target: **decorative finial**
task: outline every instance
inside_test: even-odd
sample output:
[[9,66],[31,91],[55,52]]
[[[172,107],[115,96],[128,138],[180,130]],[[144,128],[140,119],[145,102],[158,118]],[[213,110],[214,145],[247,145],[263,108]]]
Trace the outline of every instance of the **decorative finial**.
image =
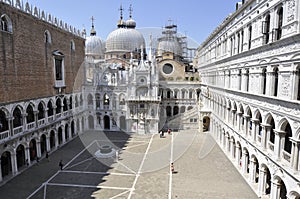
[[96,32],[94,28],[94,23],[95,19],[92,15],[91,19],[92,23],[92,26],[90,34],[92,36],[96,35]]
[[129,17],[132,18],[132,10],[133,12],[132,4],[130,4],[129,11]]
[[120,18],[122,21],[123,17],[123,10],[124,10],[122,6],[122,4],[121,4],[119,9],[120,13]]

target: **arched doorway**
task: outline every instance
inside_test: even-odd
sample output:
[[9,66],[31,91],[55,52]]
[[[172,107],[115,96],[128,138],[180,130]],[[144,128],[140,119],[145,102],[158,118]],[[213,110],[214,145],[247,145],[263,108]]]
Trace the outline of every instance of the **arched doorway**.
[[104,129],[110,129],[110,117],[106,115],[104,117]]
[[67,123],[65,126],[65,140],[67,141],[69,138],[69,126]]
[[89,129],[94,129],[94,120],[93,116],[89,115],[91,116],[88,116],[88,121]]
[[10,175],[12,171],[11,162],[11,156],[10,152],[6,151],[1,155],[1,163],[2,177],[4,177]]
[[61,145],[63,140],[62,129],[60,126],[58,129],[58,144]]
[[18,169],[25,165],[25,147],[21,144],[17,147],[16,151],[17,167]]
[[179,107],[178,106],[174,106],[173,111],[173,115],[177,115],[179,112]]
[[55,132],[52,130],[50,133],[50,147],[51,149],[55,148]]
[[126,121],[125,116],[120,116],[120,129],[124,131],[126,131],[127,127],[126,126]]
[[32,139],[29,144],[30,157],[30,161],[32,161],[36,159],[36,140],[34,139]]
[[210,127],[210,118],[208,116],[204,116],[206,117],[203,117],[203,132],[211,130],[209,129]]
[[172,116],[171,113],[171,106],[167,106],[166,109],[166,111],[167,117],[171,117]]
[[75,125],[73,120],[71,123],[71,136],[74,137],[75,135]]
[[47,148],[45,147],[47,146],[46,141],[46,136],[43,134],[40,139],[41,153],[42,156],[45,152]]

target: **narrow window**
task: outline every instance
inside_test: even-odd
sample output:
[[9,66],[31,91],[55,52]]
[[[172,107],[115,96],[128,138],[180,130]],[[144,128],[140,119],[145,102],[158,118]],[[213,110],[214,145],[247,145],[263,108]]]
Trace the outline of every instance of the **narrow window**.
[[54,61],[54,65],[55,87],[64,87],[65,85],[64,67],[64,55],[59,51],[54,51],[53,53]]
[[298,67],[296,74],[297,75],[298,83],[298,89],[297,100],[300,100],[300,67]]
[[266,69],[264,68],[262,72],[262,76],[263,90],[262,94],[266,94]]
[[269,14],[265,17],[265,21],[263,21],[262,29],[263,37],[263,42],[264,44],[268,44],[269,43],[269,39],[270,25],[270,16]]
[[252,49],[251,48],[252,32],[252,26],[250,25],[248,29],[248,50]]
[[274,96],[277,96],[278,94],[278,69],[277,66],[274,70],[274,78],[275,76],[274,85]]
[[278,22],[276,34],[276,40],[279,40],[280,39],[282,35],[282,31],[283,17],[283,9],[284,8],[280,7],[277,13],[278,18]]

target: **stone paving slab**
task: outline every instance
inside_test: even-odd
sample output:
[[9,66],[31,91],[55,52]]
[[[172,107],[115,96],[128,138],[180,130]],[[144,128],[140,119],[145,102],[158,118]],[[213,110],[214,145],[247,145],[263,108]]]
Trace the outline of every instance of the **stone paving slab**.
[[[172,198],[195,199],[210,198],[247,199],[258,198],[221,150],[207,134],[200,134],[193,130],[187,130],[179,132],[175,132],[171,135],[166,134],[166,138],[159,138],[158,134],[145,136],[137,135],[130,136],[114,133],[102,134],[98,132],[90,132],[85,136],[75,139],[50,155],[50,163],[43,159],[39,164],[31,167],[4,185],[0,187],[0,199],[23,199],[35,191],[37,192],[30,198],[42,199],[45,194],[47,199],[76,199],[95,198],[99,199],[114,198],[166,198],[171,194]],[[109,143],[121,149],[118,162],[114,157],[101,159],[95,158],[93,154],[100,146]],[[63,171],[59,171],[58,163],[61,158],[65,163],[69,162]],[[171,175],[169,164],[172,159],[174,162],[176,173]],[[44,182],[48,182],[41,189],[37,190]],[[134,188],[133,193],[130,188]],[[83,140],[84,145],[80,142]]]

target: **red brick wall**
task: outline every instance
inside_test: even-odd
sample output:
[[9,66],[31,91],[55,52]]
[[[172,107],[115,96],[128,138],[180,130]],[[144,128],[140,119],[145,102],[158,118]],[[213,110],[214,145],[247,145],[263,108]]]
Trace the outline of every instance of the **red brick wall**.
[[[54,62],[52,54],[53,50],[58,50],[64,54],[65,80],[66,87],[63,92],[72,94],[74,81],[80,66],[84,60],[84,39],[70,33],[30,15],[8,5],[0,2],[0,15],[5,14],[9,16],[12,21],[13,33],[9,33],[0,31],[0,103],[7,103],[50,96],[57,94],[57,89],[54,88]],[[50,31],[52,43],[45,46],[44,37],[45,30]],[[71,52],[71,39],[75,44],[75,51]]]

